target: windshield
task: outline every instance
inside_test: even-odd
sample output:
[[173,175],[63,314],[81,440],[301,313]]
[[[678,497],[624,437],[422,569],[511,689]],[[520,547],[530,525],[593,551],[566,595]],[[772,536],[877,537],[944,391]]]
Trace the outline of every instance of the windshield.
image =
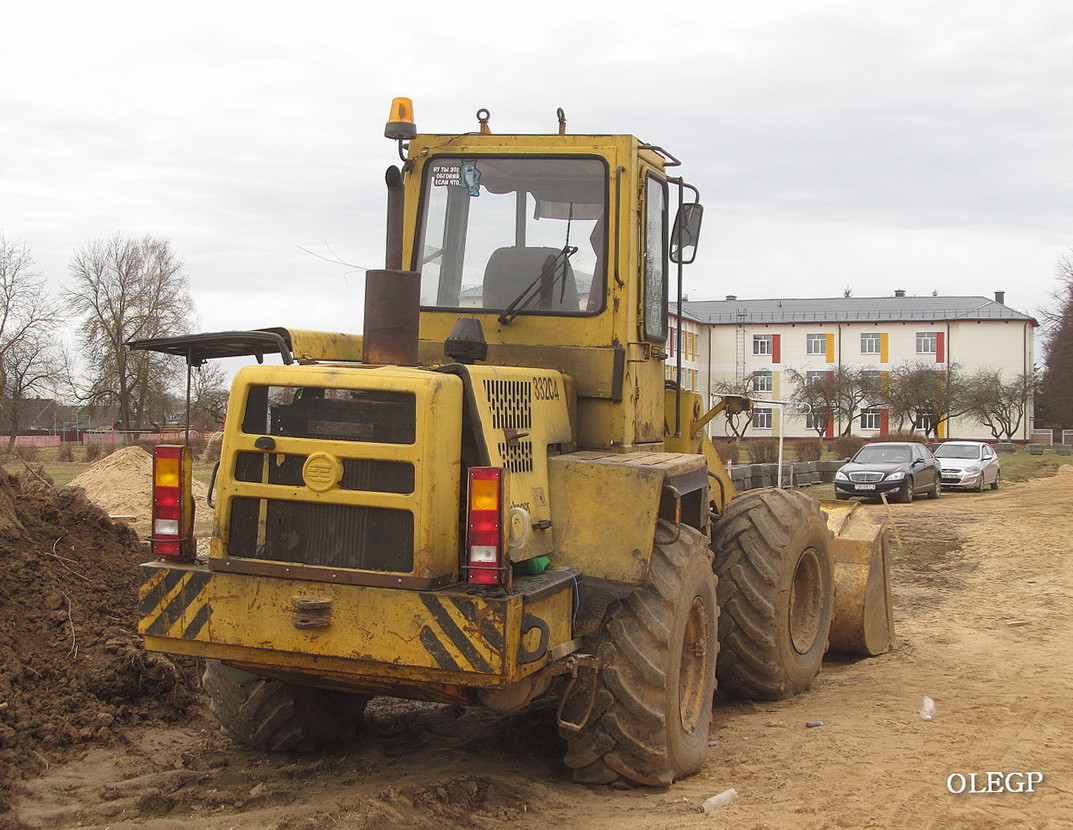
[[862,448],[853,459],[854,462],[873,463],[901,463],[910,461],[909,449],[905,447],[898,447],[873,445]]
[[979,459],[981,454],[980,448],[972,446],[942,445],[934,453],[935,457],[966,459]]
[[606,259],[606,167],[603,160],[570,158],[440,157],[429,162],[424,171],[422,223],[413,268],[422,272],[421,301],[422,307],[482,309],[508,311],[511,318],[520,313],[583,314],[599,312],[604,306]]

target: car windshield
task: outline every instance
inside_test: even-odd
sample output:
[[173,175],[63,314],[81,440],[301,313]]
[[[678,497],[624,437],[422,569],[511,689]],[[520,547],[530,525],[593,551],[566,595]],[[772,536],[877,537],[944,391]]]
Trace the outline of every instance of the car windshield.
[[910,453],[908,448],[890,446],[873,445],[862,448],[852,460],[859,463],[901,463],[910,461]]
[[979,459],[981,455],[981,449],[975,446],[959,445],[942,445],[935,451],[934,455],[938,458],[975,459]]
[[428,308],[509,310],[511,314],[593,314],[604,308],[607,238],[606,217],[607,170],[603,160],[592,158],[533,158],[481,157],[438,157],[425,165],[421,230],[412,268],[421,272],[421,306]]

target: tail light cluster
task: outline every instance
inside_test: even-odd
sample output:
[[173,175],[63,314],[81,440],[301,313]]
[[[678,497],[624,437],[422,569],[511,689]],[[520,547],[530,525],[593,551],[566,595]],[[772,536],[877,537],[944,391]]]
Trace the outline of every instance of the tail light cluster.
[[193,536],[194,510],[191,485],[191,452],[189,447],[178,445],[159,445],[154,448],[153,463],[153,501],[151,547],[154,556],[184,562],[193,561],[196,552]]
[[467,582],[479,584],[501,584],[505,582],[506,571],[503,562],[501,511],[502,493],[502,469],[497,467],[471,467],[469,471],[468,502],[468,516],[465,571]]

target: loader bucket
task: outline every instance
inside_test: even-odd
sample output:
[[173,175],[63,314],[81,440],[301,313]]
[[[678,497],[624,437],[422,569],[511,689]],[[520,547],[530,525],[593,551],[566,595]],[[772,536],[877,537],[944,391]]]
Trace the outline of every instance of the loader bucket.
[[874,656],[888,651],[894,641],[893,611],[890,590],[886,526],[874,520],[858,502],[820,501],[829,528],[834,538],[832,549],[834,588],[834,604],[830,638],[830,651]]

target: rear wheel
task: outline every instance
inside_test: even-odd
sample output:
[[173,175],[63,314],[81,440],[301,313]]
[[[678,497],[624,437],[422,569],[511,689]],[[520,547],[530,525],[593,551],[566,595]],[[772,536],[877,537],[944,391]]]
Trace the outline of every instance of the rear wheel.
[[310,751],[353,735],[360,725],[368,697],[296,685],[262,677],[224,664],[217,660],[208,660],[202,683],[209,697],[211,711],[228,735],[238,743],[263,751]]
[[940,497],[941,493],[941,482],[937,477],[932,488],[929,492],[929,498],[936,499]]
[[828,644],[833,602],[833,582],[829,532],[818,502],[799,492],[773,489],[747,492],[732,501],[714,530],[713,541],[721,613],[720,644],[717,673],[720,689],[742,698],[782,699],[806,690],[818,672]]
[[634,592],[610,611],[606,625],[589,646],[603,664],[593,681],[595,689],[582,690],[563,703],[565,720],[580,720],[572,710],[584,699],[592,700],[592,710],[579,732],[561,730],[569,745],[565,761],[573,769],[575,781],[586,783],[612,783],[620,779],[647,786],[665,786],[700,769],[706,759],[718,644],[716,580],[702,534],[685,525],[676,540],[671,524],[660,521],[652,561],[652,582]]

